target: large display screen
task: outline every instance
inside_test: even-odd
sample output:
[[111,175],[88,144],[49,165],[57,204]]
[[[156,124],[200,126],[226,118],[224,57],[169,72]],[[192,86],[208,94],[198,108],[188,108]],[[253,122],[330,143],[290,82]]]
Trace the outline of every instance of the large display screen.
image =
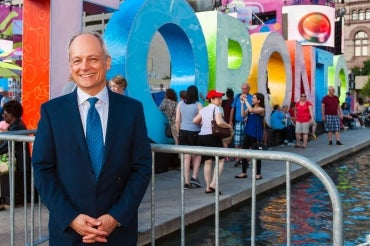
[[289,40],[296,40],[303,45],[325,46],[334,47],[334,34],[335,26],[334,22],[335,16],[335,8],[326,6],[318,5],[297,5],[293,6],[286,6],[282,8],[284,30],[286,30],[286,38]]
[[247,27],[250,34],[254,33],[263,32],[275,32],[282,33],[281,24],[281,10],[282,2],[274,0],[260,0],[256,1],[244,0],[230,0],[224,5],[228,7],[224,12],[238,19]]

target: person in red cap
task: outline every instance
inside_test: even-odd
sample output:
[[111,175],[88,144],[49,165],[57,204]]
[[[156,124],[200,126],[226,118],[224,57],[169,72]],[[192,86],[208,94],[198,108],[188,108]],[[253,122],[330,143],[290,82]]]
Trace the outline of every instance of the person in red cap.
[[[208,106],[204,107],[199,113],[193,120],[194,123],[201,124],[201,130],[198,137],[198,146],[217,147],[223,147],[222,139],[217,137],[212,134],[212,129],[211,122],[214,118],[219,126],[232,129],[232,126],[226,123],[223,118],[223,111],[221,106],[222,102],[222,97],[225,93],[214,90],[210,90],[207,95],[206,99],[210,102]],[[206,186],[205,193],[214,193],[216,185],[215,181],[216,173],[212,166],[213,160],[216,158],[213,156],[202,156],[202,160],[204,160],[204,175]],[[224,164],[224,157],[220,157],[219,162],[219,176],[222,173]]]

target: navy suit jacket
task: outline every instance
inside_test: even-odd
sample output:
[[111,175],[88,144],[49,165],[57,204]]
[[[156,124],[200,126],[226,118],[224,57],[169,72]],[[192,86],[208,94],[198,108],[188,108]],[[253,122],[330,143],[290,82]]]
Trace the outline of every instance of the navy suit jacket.
[[73,219],[80,214],[86,214],[95,218],[107,213],[111,215],[122,225],[114,230],[108,238],[108,245],[137,245],[137,210],[149,184],[152,170],[151,166],[152,162],[150,143],[148,137],[142,104],[134,99],[109,91],[109,106],[103,167],[98,180],[95,178],[89,157],[88,149],[78,107],[77,96],[77,90],[71,93],[47,102],[41,106],[41,115],[33,148],[32,162],[34,169],[35,185],[43,201],[49,210],[49,245],[82,245],[82,237],[69,227]]

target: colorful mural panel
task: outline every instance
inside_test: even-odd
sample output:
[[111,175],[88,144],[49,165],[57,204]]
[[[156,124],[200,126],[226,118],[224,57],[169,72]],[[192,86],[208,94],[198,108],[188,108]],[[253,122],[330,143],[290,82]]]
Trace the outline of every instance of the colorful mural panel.
[[23,5],[25,13],[24,18],[24,24],[23,47],[24,54],[23,59],[22,88],[22,102],[24,109],[23,119],[29,129],[36,129],[40,113],[40,104],[50,99],[49,93],[50,49],[50,7],[49,0],[40,0],[36,2],[31,0],[25,0]]
[[22,34],[22,8],[20,7],[12,6],[0,5],[0,33],[2,37],[3,38],[12,39],[13,35],[18,34]]

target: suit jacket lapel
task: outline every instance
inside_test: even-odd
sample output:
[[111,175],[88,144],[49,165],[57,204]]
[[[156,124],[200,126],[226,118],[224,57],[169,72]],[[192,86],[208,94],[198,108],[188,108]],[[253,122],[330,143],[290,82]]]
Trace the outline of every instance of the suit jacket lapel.
[[65,109],[69,111],[72,115],[71,119],[67,119],[67,121],[71,123],[71,125],[69,129],[71,130],[70,134],[75,137],[75,142],[80,149],[82,154],[87,155],[87,156],[89,160],[89,154],[83,127],[81,119],[81,117],[78,106],[77,91],[78,90],[74,90],[71,94],[67,95],[69,96],[65,106],[68,107]]
[[120,119],[119,115],[123,114],[122,113],[122,107],[121,109],[118,102],[117,104],[117,100],[115,100],[116,96],[120,96],[118,95],[114,95],[114,92],[108,90],[109,102],[108,118],[107,123],[107,128],[105,142],[105,149],[104,160],[104,164],[109,153],[110,147],[117,135],[116,132],[120,125]]

